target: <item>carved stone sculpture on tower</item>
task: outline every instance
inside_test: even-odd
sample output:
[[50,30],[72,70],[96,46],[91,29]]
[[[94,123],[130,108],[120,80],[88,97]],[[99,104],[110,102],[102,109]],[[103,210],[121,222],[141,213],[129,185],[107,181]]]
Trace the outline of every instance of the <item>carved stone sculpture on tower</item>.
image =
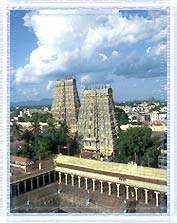
[[58,80],[55,81],[54,95],[53,98],[52,109],[51,109],[53,116],[57,123],[58,126],[61,122],[66,121],[67,124],[71,132],[73,133],[77,131],[77,123],[79,111],[80,101],[79,103],[79,98],[76,85],[76,81],[73,77],[72,79]]
[[83,149],[91,151],[94,151],[107,157],[111,155],[114,150],[114,146],[113,142],[117,129],[117,122],[116,124],[114,105],[112,93],[112,88],[107,85],[107,86],[100,88],[84,89],[82,94],[81,105],[79,113],[78,124],[78,134],[82,139],[83,145]]

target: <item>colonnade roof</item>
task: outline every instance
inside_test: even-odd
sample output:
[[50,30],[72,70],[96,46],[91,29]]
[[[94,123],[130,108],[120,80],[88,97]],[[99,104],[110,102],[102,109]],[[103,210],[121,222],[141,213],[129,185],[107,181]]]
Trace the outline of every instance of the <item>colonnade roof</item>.
[[15,175],[10,177],[10,182],[11,184],[26,180],[32,178],[45,174],[49,172],[54,171],[54,167],[53,166],[39,170],[38,168],[37,170],[33,172],[29,172],[22,175],[18,176]]
[[96,171],[104,171],[112,173],[122,174],[129,175],[137,177],[143,177],[151,179],[162,180],[166,181],[167,179],[167,170],[165,169],[154,168],[138,166],[130,164],[126,164],[111,162],[100,161],[96,160],[81,158],[68,156],[62,155],[58,155],[54,160],[56,166],[59,166],[59,164],[63,164],[78,167],[88,168]]

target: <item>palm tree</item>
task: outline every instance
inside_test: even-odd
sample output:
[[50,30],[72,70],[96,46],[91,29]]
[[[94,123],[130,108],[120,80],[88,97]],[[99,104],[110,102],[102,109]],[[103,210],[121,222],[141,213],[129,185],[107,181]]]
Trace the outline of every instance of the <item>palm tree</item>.
[[[38,120],[34,120],[34,122],[32,122],[32,132],[34,136],[34,150],[38,151],[37,150],[38,145],[36,144],[38,144],[37,141],[39,140],[37,140],[40,135],[41,131],[39,121]],[[40,163],[40,160],[39,161]]]
[[52,134],[56,132],[56,128],[55,121],[51,116],[49,119],[48,117],[47,124],[48,124],[47,128],[47,132],[48,134]]
[[31,131],[27,129],[26,129],[22,135],[21,138],[22,139],[25,141],[25,144],[29,144],[33,142],[34,138],[34,136],[32,132],[33,131]]
[[32,122],[32,131],[34,135],[34,136],[38,136],[41,132],[41,130],[40,125],[38,120],[34,120],[36,121]]

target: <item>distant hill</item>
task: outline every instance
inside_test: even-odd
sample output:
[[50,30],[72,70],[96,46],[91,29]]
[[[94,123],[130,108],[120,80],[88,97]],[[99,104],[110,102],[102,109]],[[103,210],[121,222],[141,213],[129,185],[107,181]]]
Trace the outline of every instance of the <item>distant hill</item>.
[[21,106],[36,106],[51,105],[52,103],[52,99],[49,99],[45,98],[43,99],[42,99],[38,101],[31,101],[33,100],[29,101],[24,101],[18,102],[12,103],[14,102],[10,103],[11,108],[12,107]]

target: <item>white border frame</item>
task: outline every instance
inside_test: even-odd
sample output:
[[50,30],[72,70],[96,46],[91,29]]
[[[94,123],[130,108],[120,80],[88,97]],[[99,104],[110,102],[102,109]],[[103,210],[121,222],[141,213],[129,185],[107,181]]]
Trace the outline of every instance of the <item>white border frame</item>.
[[[175,189],[177,185],[177,178],[175,175],[175,171],[177,168],[177,163],[175,163],[175,157],[177,157],[177,151],[174,150],[177,145],[177,139],[175,139],[175,132],[177,135],[177,117],[175,117],[177,107],[177,103],[174,98],[177,97],[177,74],[177,63],[174,62],[177,57],[177,40],[174,39],[177,35],[177,4],[175,0],[155,0],[157,1],[149,0],[127,0],[107,1],[75,0],[66,1],[64,0],[29,0],[23,1],[5,0],[1,0],[0,7],[0,39],[0,64],[0,140],[0,216],[1,222],[42,222],[69,222],[67,221],[76,222],[101,222],[99,221],[108,222],[132,222],[175,222],[177,219],[177,193]],[[10,213],[8,202],[9,202],[9,170],[8,166],[9,162],[9,152],[7,152],[9,147],[9,142],[8,138],[9,134],[9,75],[7,67],[8,63],[8,25],[7,27],[8,19],[7,14],[10,9],[27,9],[48,8],[52,9],[59,8],[79,8],[110,8],[119,7],[117,8],[146,9],[150,8],[152,9],[159,8],[163,9],[170,8],[169,27],[170,32],[169,37],[168,48],[170,53],[167,58],[168,62],[168,92],[167,96],[168,102],[168,168],[168,202],[169,208],[168,213],[163,215],[155,214],[151,215],[147,214],[140,215],[136,214],[132,215],[97,214],[93,215],[81,215],[77,214],[71,215],[57,214],[53,215],[49,214],[31,215],[25,214],[19,215]],[[40,216],[46,216],[43,218]]]

